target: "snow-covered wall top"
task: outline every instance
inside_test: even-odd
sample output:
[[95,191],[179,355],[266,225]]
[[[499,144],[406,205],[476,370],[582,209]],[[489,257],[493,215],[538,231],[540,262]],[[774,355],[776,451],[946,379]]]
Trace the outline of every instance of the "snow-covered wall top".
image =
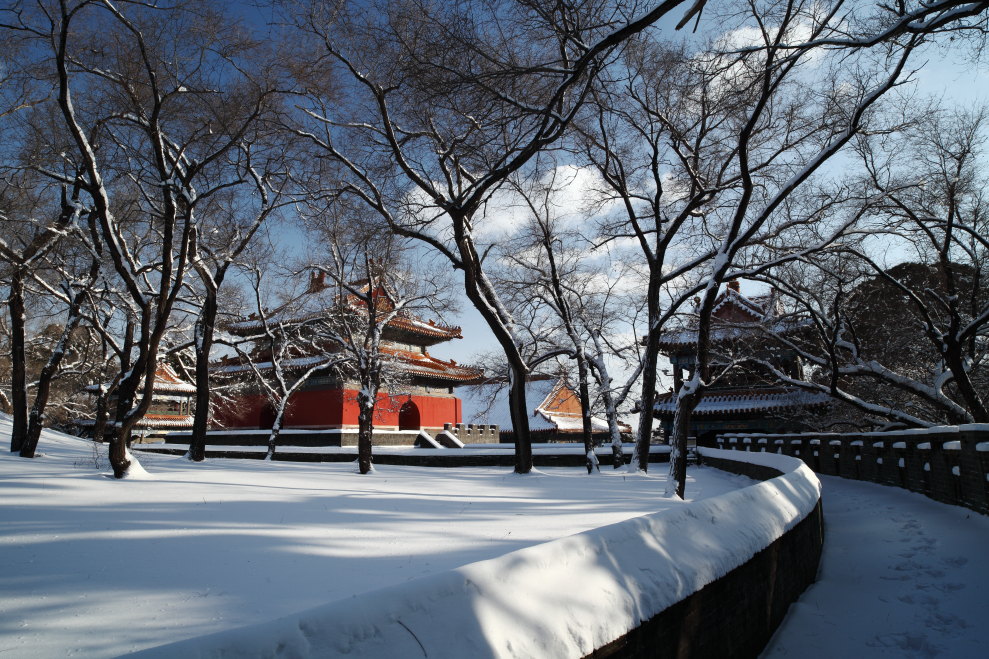
[[[813,435],[823,437],[840,437],[848,435],[882,437],[888,437],[904,435],[947,434],[965,432],[982,432],[989,431],[989,424],[983,423],[936,426],[924,428],[918,428],[899,430],[867,432],[861,433],[803,433],[803,435]],[[777,434],[724,432],[723,437],[756,437],[769,439],[779,437],[801,436],[798,434]]]
[[728,460],[755,462],[781,471],[784,475],[723,495],[516,551],[496,558],[353,597],[260,625],[228,631],[137,653],[147,657],[353,657],[376,658],[411,657],[580,657],[618,638],[650,618],[745,563],[813,512],[820,498],[820,482],[800,460],[779,455],[705,450],[705,454]]

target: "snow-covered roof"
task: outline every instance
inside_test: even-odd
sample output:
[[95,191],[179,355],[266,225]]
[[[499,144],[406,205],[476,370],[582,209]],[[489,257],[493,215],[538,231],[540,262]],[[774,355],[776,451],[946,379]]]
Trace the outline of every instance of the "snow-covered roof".
[[[803,325],[803,321],[783,316],[778,296],[773,290],[767,295],[747,297],[738,290],[737,282],[730,282],[727,288],[718,295],[712,313],[711,340],[716,343],[750,336],[757,331],[762,331],[782,334],[790,332]],[[664,332],[660,339],[660,345],[663,350],[671,351],[695,345],[697,340],[696,318],[688,326],[681,329]]]
[[[549,431],[578,432],[582,430],[579,401],[560,379],[549,377],[541,377],[526,383],[526,401],[531,411],[529,421],[530,431]],[[504,381],[462,386],[457,392],[462,401],[462,416],[464,423],[485,424],[497,424],[505,431],[513,428],[508,401],[509,387]],[[592,417],[592,430],[596,432],[608,431],[608,425],[604,419]]]
[[155,375],[154,388],[155,392],[167,393],[195,393],[197,388],[193,385],[181,379],[171,366],[166,363],[159,363]]
[[[269,325],[302,323],[326,317],[341,306],[341,297],[338,289],[326,285],[320,277],[314,277],[306,291],[266,314]],[[400,310],[388,323],[386,327],[391,330],[411,334],[425,340],[424,343],[430,344],[462,337],[461,328],[456,326],[447,326],[431,320],[424,320],[407,311]],[[263,326],[261,320],[254,313],[250,317],[229,324],[226,329],[233,334],[244,335],[259,331]],[[394,310],[394,304],[383,289],[374,292],[375,306],[385,311]],[[353,295],[347,295],[342,302],[353,309],[366,309],[363,301]],[[367,291],[367,283],[363,288]]]
[[[555,425],[557,430],[564,432],[583,432],[582,408],[578,393],[568,386],[563,378],[559,378],[550,392],[535,408],[535,413]],[[607,421],[598,417],[591,416],[592,432],[604,432],[609,429]]]
[[[731,389],[711,390],[705,393],[692,414],[697,415],[704,415],[778,411],[786,409],[795,409],[820,406],[829,402],[830,398],[827,394],[812,392],[790,387]],[[656,414],[662,416],[671,416],[675,413],[677,394],[670,392],[659,396],[654,408]]]
[[[506,382],[489,382],[480,384],[467,385],[458,389],[457,394],[461,399],[463,422],[469,424],[496,424],[503,430],[511,430],[513,426],[510,414],[508,400],[509,388]],[[528,405],[533,406],[536,402],[541,401],[551,392],[556,383],[554,379],[547,378],[526,382],[526,399]],[[552,430],[556,427],[541,416],[530,417],[530,430]]]
[[[154,394],[176,393],[189,394],[195,394],[196,390],[195,386],[181,379],[171,366],[166,363],[162,362],[158,364],[155,374],[154,387]],[[95,394],[101,389],[100,385],[90,385],[85,388],[85,391]],[[109,383],[102,386],[109,388]]]
[[[185,416],[165,415],[148,414],[135,424],[137,429],[191,429],[194,421],[194,417],[186,415]],[[83,427],[89,427],[95,425],[95,420],[91,419],[73,419],[73,424]]]
[[[410,375],[454,382],[466,382],[478,380],[484,374],[482,369],[467,365],[459,365],[454,361],[445,361],[420,352],[404,350],[382,346],[382,352],[390,354],[396,358],[396,363],[399,370]],[[330,364],[333,354],[324,354],[286,359],[281,362],[282,369],[289,371],[297,371],[307,369],[324,363]],[[254,371],[250,364],[242,362],[227,362],[213,366],[214,372],[227,374],[248,373]],[[254,364],[259,371],[266,371],[275,367],[271,360]]]

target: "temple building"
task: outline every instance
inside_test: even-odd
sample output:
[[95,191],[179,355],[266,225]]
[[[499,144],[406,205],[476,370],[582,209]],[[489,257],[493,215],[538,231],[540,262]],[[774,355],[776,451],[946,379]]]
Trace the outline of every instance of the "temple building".
[[[689,435],[701,446],[714,446],[715,435],[725,432],[780,433],[807,431],[805,420],[813,410],[819,410],[828,405],[830,398],[825,394],[811,392],[779,382],[757,367],[735,367],[716,381],[704,394],[691,416]],[[785,334],[799,331],[800,322],[783,316],[775,290],[764,296],[747,297],[741,294],[738,281],[732,281],[718,297],[712,315],[712,366],[714,370],[733,356],[755,357],[772,363],[774,367],[791,377],[802,378],[802,366],[795,352],[771,343],[767,332]],[[672,390],[657,397],[653,415],[660,420],[665,437],[670,437],[676,407],[677,395],[685,380],[693,376],[697,337],[696,325],[692,323],[683,329],[663,334],[659,348],[670,357],[674,385]]]
[[[135,426],[134,433],[135,439],[152,439],[159,438],[172,431],[191,430],[195,412],[195,386],[182,379],[171,366],[162,362],[157,365],[153,387],[152,401],[148,412]],[[82,435],[90,435],[95,422],[93,419],[75,419],[74,424],[79,427]],[[111,424],[116,415],[116,397],[112,394],[109,399],[109,419]],[[99,385],[90,385],[84,391],[96,397],[100,390]]]
[[[432,434],[462,422],[462,401],[454,394],[455,386],[479,380],[483,373],[480,369],[437,358],[430,354],[430,348],[463,336],[460,328],[422,319],[409,312],[400,311],[384,327],[379,351],[387,356],[391,377],[383,381],[373,421],[376,431],[426,431]],[[312,373],[304,384],[289,398],[283,425],[284,429],[357,430],[359,385],[335,368],[329,367]],[[276,409],[255,379],[255,368],[264,375],[274,368],[271,358],[256,341],[250,355],[253,366],[243,358],[226,358],[213,365],[212,372],[228,383],[239,380],[246,385],[243,391],[214,406],[213,427],[227,429],[270,429],[275,418]],[[361,309],[363,303],[350,295],[342,300],[334,288],[325,285],[321,276],[314,275],[306,291],[272,312],[268,319],[269,324],[300,325],[322,318],[332,319],[332,314]],[[315,364],[326,361],[340,347],[314,336],[312,341],[294,347],[280,365],[285,372],[300,377]],[[250,317],[226,327],[228,333],[244,338],[256,336],[263,325],[258,317]],[[373,296],[379,309],[387,311],[394,308],[386,293],[380,288]]]
[[[529,428],[533,442],[581,442],[583,429],[580,399],[578,392],[568,384],[565,376],[542,373],[535,373],[528,378],[526,384],[526,401],[531,410],[529,417]],[[502,380],[470,385],[463,390],[464,406],[464,417],[468,423],[496,425],[501,430],[503,442],[513,441],[513,429],[508,399],[508,383]],[[591,416],[592,430],[595,441],[610,441],[608,421],[598,416]],[[619,426],[622,433],[631,433],[631,427],[621,422]]]

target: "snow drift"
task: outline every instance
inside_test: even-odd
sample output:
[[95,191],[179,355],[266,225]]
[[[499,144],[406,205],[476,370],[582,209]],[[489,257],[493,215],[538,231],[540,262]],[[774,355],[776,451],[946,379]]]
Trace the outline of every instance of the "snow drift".
[[417,657],[580,657],[614,640],[741,565],[786,533],[815,509],[820,497],[820,481],[801,461],[787,456],[706,450],[704,454],[728,460],[754,462],[784,472],[780,476],[737,491],[505,554],[499,557],[342,600],[266,623],[196,638],[139,652],[143,657]]

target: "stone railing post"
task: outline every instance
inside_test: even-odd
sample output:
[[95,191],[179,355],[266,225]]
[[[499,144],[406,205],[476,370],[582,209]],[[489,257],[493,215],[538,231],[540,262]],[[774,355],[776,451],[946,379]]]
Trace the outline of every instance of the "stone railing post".
[[949,504],[961,505],[989,515],[989,432],[986,425],[974,425],[931,429],[924,431],[865,432],[858,434],[816,434],[811,432],[796,434],[748,434],[728,433],[717,435],[715,439],[719,449],[777,453],[801,459],[811,469],[821,474],[873,482],[903,488]]
[[838,438],[838,475],[844,478],[855,479],[859,478],[856,446],[852,443],[857,440],[857,436],[846,436]]
[[953,504],[956,500],[954,484],[945,454],[944,443],[947,439],[947,435],[935,434],[930,436],[930,455],[929,459],[930,469],[930,489],[929,496],[936,500]]
[[817,473],[821,473],[822,441],[819,436],[809,439],[808,445],[805,452],[804,461],[811,469]]
[[826,435],[822,435],[819,440],[819,444],[817,450],[818,473],[826,475],[837,475],[837,463],[835,457],[835,449],[832,438]]
[[927,488],[924,467],[927,451],[919,448],[923,440],[918,438],[905,437],[903,480],[903,486],[912,491],[926,494]]
[[987,501],[986,482],[986,476],[982,468],[981,459],[978,453],[977,446],[980,440],[989,440],[989,432],[961,431],[959,435],[960,446],[959,463],[959,490],[961,502],[968,507],[984,513],[989,512],[989,501]]
[[879,465],[878,461],[880,456],[875,445],[877,442],[873,436],[868,435],[864,435],[860,438],[862,443],[860,449],[861,460],[859,462],[859,472],[861,480],[873,482],[878,482]]
[[899,438],[895,436],[888,436],[883,439],[880,454],[882,458],[882,463],[879,470],[879,482],[889,485],[896,486],[901,485],[899,473],[899,460],[895,446]]

